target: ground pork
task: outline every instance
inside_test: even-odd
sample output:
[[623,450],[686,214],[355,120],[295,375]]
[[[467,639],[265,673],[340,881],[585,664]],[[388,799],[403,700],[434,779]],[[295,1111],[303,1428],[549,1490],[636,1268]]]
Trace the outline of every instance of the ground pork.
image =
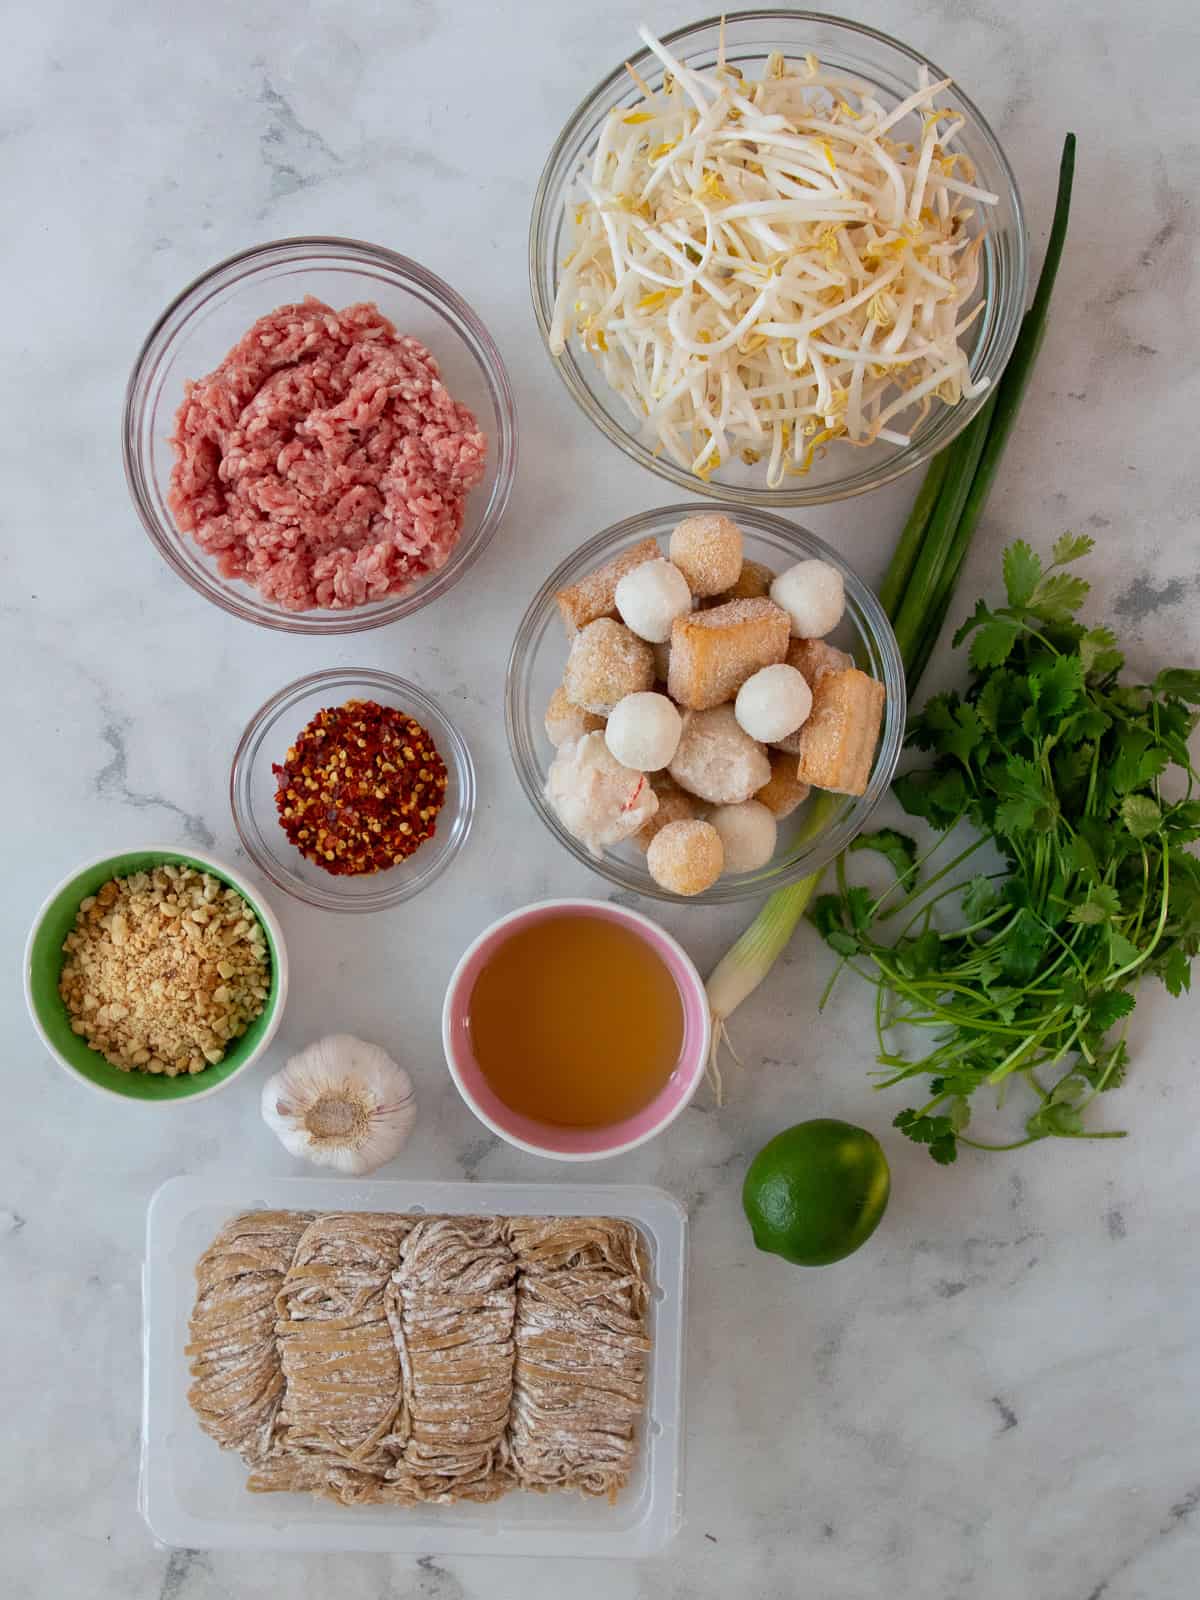
[[485,475],[486,440],[470,410],[449,396],[432,354],[418,340],[401,335],[373,303],[360,303],[338,312],[313,297],[262,316],[209,376],[188,384],[171,441],[176,453],[168,501],[179,528],[217,560],[222,577],[244,579],[285,609],[348,608],[401,592],[446,562],[461,532],[466,495]]

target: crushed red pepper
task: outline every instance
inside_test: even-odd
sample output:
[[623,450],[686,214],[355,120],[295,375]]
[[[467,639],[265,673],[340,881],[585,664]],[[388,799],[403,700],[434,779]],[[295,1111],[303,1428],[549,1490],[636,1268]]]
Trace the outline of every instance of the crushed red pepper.
[[435,833],[437,816],[445,801],[448,779],[446,767],[427,729],[400,710],[371,701],[355,700],[320,710],[289,749],[283,765],[272,765],[277,781],[276,804],[283,831],[304,856],[333,875],[362,875],[384,870],[406,859]]

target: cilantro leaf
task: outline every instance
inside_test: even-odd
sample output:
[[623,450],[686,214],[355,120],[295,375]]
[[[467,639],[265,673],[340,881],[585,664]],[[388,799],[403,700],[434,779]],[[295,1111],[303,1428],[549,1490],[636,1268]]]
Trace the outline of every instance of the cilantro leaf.
[[1095,541],[1091,536],[1066,533],[1059,537],[1052,548],[1052,563],[1057,566],[1065,565],[1088,555],[1095,547]]
[[976,709],[983,725],[1001,741],[1005,741],[1020,727],[1022,714],[1029,702],[1028,684],[1008,669],[996,669],[989,674],[975,702]]
[[1024,608],[1032,597],[1043,574],[1042,562],[1026,541],[1018,540],[1006,547],[1002,558],[1003,576],[1009,605],[1016,609]]
[[1069,851],[1071,861],[1075,868],[1085,879],[1095,882],[1099,877],[1099,867],[1095,851],[1085,835],[1080,832],[1071,840]]
[[869,890],[861,886],[852,886],[847,891],[844,897],[845,915],[848,915],[851,926],[858,932],[863,931],[869,924],[875,898]]
[[1107,923],[1121,912],[1120,898],[1116,889],[1110,884],[1094,884],[1089,890],[1086,900],[1072,909],[1069,919],[1072,923],[1086,925]]
[[1200,838],[1200,801],[1183,801],[1174,806],[1164,816],[1164,826],[1174,841],[1181,844]]
[[984,729],[980,718],[973,706],[959,702],[957,696],[939,696],[930,702],[914,731],[914,741],[920,748],[935,749],[940,753],[956,757],[969,767],[971,753],[982,741]]
[[1018,980],[1027,980],[1033,976],[1050,937],[1049,931],[1029,909],[1023,909],[1010,928],[1004,947],[1003,963],[1006,976]]
[[1011,653],[1017,637],[1018,627],[1014,621],[1000,617],[992,617],[975,635],[970,648],[969,657],[971,666],[978,672],[1003,665]]
[[1161,812],[1159,806],[1152,798],[1142,795],[1126,795],[1120,805],[1120,814],[1128,829],[1135,839],[1145,838],[1157,831],[1161,822]]
[[1110,777],[1111,786],[1118,795],[1146,787],[1165,769],[1169,760],[1168,752],[1154,743],[1153,730],[1128,725],[1121,729],[1118,739],[1116,759],[1112,766]]
[[955,768],[943,773],[936,771],[918,771],[903,775],[893,782],[893,791],[906,813],[923,818],[937,829],[946,829],[958,820],[966,803],[967,791],[961,771]]
[[1182,669],[1165,669],[1156,676],[1152,688],[1156,694],[1173,696],[1194,705],[1200,705],[1200,670]]
[[1053,1088],[1050,1095],[1050,1103],[1059,1104],[1076,1105],[1085,1098],[1090,1085],[1086,1077],[1080,1072],[1071,1072],[1063,1077]]
[[1057,797],[1048,792],[1041,769],[1026,758],[1013,756],[1004,766],[1003,771],[994,781],[997,794],[1003,797],[995,812],[995,828],[1013,839],[1027,832],[1048,833],[1056,827],[1059,811]]
[[910,1109],[900,1112],[894,1119],[893,1126],[901,1130],[907,1137],[915,1142],[927,1145],[934,1161],[944,1165],[954,1162],[957,1157],[957,1138],[956,1131],[949,1117],[924,1115]]
[[1075,738],[1093,740],[1100,738],[1111,726],[1111,720],[1107,714],[1098,708],[1085,702],[1081,707],[1065,719],[1059,730],[1059,740],[1069,742]]
[[1038,710],[1043,726],[1061,719],[1083,690],[1084,674],[1082,663],[1077,656],[1057,656],[1029,673],[1030,690]]
[[1110,962],[1117,968],[1123,968],[1138,960],[1141,953],[1137,946],[1116,928],[1110,925],[1107,930]]
[[1026,1131],[1032,1137],[1066,1137],[1077,1136],[1083,1132],[1083,1124],[1080,1112],[1073,1105],[1052,1102],[1045,1105],[1026,1121]]
[[1135,998],[1125,990],[1108,990],[1091,999],[1087,1015],[1087,1030],[1099,1037],[1105,1034],[1122,1018],[1130,1014],[1135,1008]]
[[1030,610],[1039,616],[1055,622],[1069,622],[1082,606],[1090,590],[1090,585],[1086,580],[1064,573],[1055,572],[1047,575],[1039,584],[1030,604]]
[[904,938],[897,943],[894,951],[895,959],[903,971],[915,978],[926,977],[940,966],[942,949],[940,937],[935,930],[929,929],[918,936]]
[[974,630],[993,618],[993,613],[983,600],[978,599],[972,615],[959,626],[952,637],[952,645],[956,650]]
[[971,880],[962,897],[962,912],[968,923],[972,924],[986,917],[1000,905],[1000,900],[990,880],[982,876],[977,876]]
[[1112,1049],[1097,1056],[1095,1066],[1087,1075],[1097,1088],[1106,1091],[1119,1087],[1126,1078],[1129,1059],[1128,1045],[1124,1039],[1120,1039]]
[[1116,635],[1108,627],[1098,627],[1087,631],[1079,645],[1079,656],[1085,673],[1103,676],[1120,669],[1124,662],[1124,654],[1119,650]]
[[898,879],[904,879],[915,870],[917,859],[917,844],[910,836],[889,827],[866,834],[859,834],[849,845],[850,852],[866,850],[880,854],[892,865]]
[[826,943],[839,954],[846,957],[856,955],[860,948],[860,942],[846,927],[842,896],[830,893],[819,896],[809,912],[809,919]]
[[1175,945],[1169,952],[1162,966],[1160,976],[1169,993],[1174,997],[1178,997],[1190,988],[1191,965],[1189,960],[1179,945]]

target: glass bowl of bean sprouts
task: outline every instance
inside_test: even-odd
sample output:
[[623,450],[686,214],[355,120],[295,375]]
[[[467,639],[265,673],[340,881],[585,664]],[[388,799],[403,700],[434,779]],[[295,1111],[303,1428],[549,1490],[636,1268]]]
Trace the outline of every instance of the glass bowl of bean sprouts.
[[985,119],[948,76],[914,50],[869,27],[806,11],[755,11],[702,22],[657,39],[643,27],[641,51],[607,76],[572,115],[550,154],[535,196],[529,239],[530,282],[536,321],[557,370],[576,401],[605,435],[635,460],[684,490],[747,505],[779,507],[829,502],[872,490],[927,462],[956,436],[987,400],[1013,348],[1024,308],[1028,243],[1014,173]]

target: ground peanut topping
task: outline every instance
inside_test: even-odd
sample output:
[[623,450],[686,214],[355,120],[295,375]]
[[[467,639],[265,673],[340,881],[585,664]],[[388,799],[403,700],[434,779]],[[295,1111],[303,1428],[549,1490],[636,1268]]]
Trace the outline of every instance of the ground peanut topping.
[[263,1010],[270,986],[270,961],[263,928],[242,895],[213,876],[190,867],[170,865],[111,880],[81,903],[74,927],[63,945],[66,955],[59,986],[74,1031],[116,1068],[172,1076],[198,1073],[222,1060],[228,1047]]

